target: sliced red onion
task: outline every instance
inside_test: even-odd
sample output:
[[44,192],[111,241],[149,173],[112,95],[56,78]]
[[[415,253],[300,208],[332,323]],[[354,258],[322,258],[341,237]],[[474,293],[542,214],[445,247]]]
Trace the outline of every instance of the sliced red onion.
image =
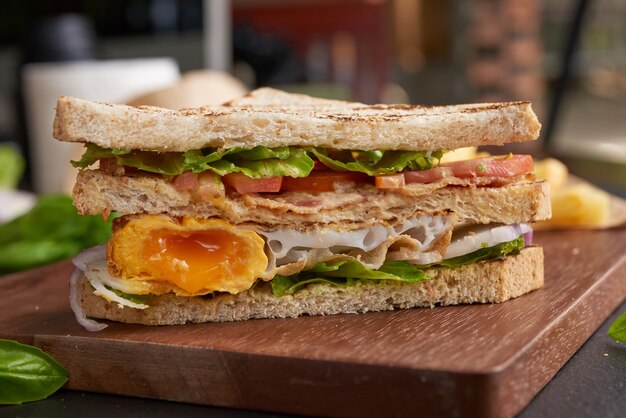
[[448,247],[445,254],[444,259],[452,258],[468,254],[482,248],[491,247],[504,242],[512,241],[525,234],[532,233],[531,227],[526,224],[517,224],[513,225],[504,225],[495,227],[487,225],[481,226],[477,226],[463,230],[463,235],[458,237],[453,237],[453,240]]
[[106,257],[106,245],[101,245],[93,247],[84,250],[71,260],[74,266],[83,271],[86,271],[88,265],[98,260],[102,259]]
[[531,229],[530,231],[523,234],[524,238],[524,242],[525,246],[529,246],[532,245],[533,239],[533,230]]
[[93,332],[100,331],[107,327],[107,325],[87,318],[86,314],[81,305],[80,300],[80,295],[79,291],[80,281],[83,276],[83,272],[79,268],[75,268],[70,275],[70,280],[69,299],[70,305],[75,315],[77,322],[89,331]]

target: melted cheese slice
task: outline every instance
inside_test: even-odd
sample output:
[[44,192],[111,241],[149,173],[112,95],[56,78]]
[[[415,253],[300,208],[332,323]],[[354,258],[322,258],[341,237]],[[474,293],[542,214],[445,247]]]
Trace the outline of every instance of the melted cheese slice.
[[199,295],[217,291],[235,294],[249,289],[262,274],[267,267],[268,259],[264,251],[265,242],[258,234],[250,230],[239,229],[220,219],[199,219],[186,216],[179,220],[162,215],[144,215],[129,220],[121,227],[115,230],[107,245],[107,256],[110,273],[123,279],[165,282],[183,290],[187,295]]

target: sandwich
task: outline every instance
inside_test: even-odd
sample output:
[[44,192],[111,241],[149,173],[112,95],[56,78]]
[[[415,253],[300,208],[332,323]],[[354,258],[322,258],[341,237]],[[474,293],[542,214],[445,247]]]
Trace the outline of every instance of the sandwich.
[[532,157],[525,155],[490,156],[454,162],[449,156],[458,148],[535,140],[541,127],[528,102],[444,106],[374,105],[320,99],[263,88],[222,105],[176,111],[152,107],[137,107],[99,103],[68,97],[58,98],[53,134],[58,140],[85,143],[83,158],[72,163],[80,169],[73,192],[74,203],[80,214],[116,215],[107,245],[89,249],[73,260],[76,267],[71,278],[71,303],[79,322],[92,331],[105,327],[93,319],[156,325],[322,315],[476,303],[500,303],[543,286],[543,251],[533,244],[530,223],[550,218],[549,186],[534,178]]

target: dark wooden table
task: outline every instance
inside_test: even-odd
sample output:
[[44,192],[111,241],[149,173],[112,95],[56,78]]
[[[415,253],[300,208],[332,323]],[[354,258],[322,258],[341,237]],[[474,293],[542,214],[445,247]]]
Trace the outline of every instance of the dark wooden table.
[[[538,242],[546,249],[546,287],[516,300],[496,305],[478,305],[339,316],[166,327],[150,327],[114,324],[101,333],[88,333],[76,324],[67,305],[66,278],[70,265],[62,263],[0,280],[0,317],[6,320],[0,326],[0,337],[16,339],[42,347],[69,368],[71,377],[68,386],[78,392],[65,391],[44,402],[0,409],[0,413],[29,416],[41,409],[60,412],[70,404],[74,413],[95,404],[94,415],[116,404],[115,414],[154,415],[156,409],[179,415],[216,413],[237,416],[254,413],[168,402],[85,394],[81,390],[157,398],[259,410],[318,415],[385,416],[427,415],[432,416],[510,416],[519,413],[619,305],[626,294],[626,229],[611,231],[574,231],[538,234]],[[601,328],[591,354],[595,362],[581,354],[587,364],[595,364],[596,382],[603,384],[594,393],[584,384],[594,384],[591,371],[579,374],[577,366],[564,369],[523,413],[539,417],[548,410],[541,399],[548,395],[550,405],[577,404],[595,394],[589,404],[602,416],[611,416],[623,406],[624,369],[624,347],[610,340]],[[607,396],[596,397],[603,389]]]
[[[534,418],[557,417],[580,418],[597,417],[612,418],[623,417],[626,410],[626,397],[624,393],[626,386],[626,345],[614,341],[607,336],[607,331],[610,325],[622,312],[626,312],[626,300],[613,313],[518,416],[518,418]],[[211,417],[216,418],[254,418],[287,417],[294,415],[278,414],[189,404],[174,402],[90,393],[79,391],[61,390],[46,400],[17,406],[0,406],[0,416],[19,418],[135,418],[139,417],[162,418],[176,417],[195,418]]]

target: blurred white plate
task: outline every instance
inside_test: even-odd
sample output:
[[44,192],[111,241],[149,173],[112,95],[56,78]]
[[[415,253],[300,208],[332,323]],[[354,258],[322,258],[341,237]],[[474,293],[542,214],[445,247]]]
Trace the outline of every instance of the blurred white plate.
[[0,223],[5,223],[29,211],[34,205],[36,201],[36,196],[31,193],[22,191],[4,190],[0,190]]

